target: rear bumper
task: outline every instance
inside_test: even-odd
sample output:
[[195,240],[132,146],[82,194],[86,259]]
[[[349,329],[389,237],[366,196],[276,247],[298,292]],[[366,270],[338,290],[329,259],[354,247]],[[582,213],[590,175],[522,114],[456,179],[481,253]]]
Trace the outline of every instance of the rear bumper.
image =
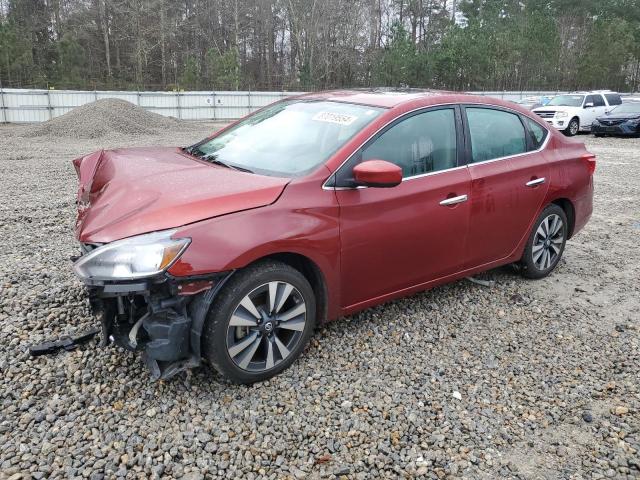
[[574,222],[574,226],[571,237],[575,236],[580,231],[581,231],[588,222],[592,215],[593,211],[593,193],[594,189],[593,182],[593,177],[591,177],[588,192],[584,195],[574,201],[574,211],[575,217]]

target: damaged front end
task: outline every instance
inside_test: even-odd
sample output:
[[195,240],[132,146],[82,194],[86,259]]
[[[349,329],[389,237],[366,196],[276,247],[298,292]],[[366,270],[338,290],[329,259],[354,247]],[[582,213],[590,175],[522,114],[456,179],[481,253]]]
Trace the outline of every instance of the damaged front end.
[[101,345],[105,347],[110,341],[130,351],[141,351],[153,379],[166,379],[186,369],[198,366],[201,361],[200,337],[211,302],[230,274],[226,272],[197,277],[175,277],[166,272],[188,244],[188,239],[171,239],[172,231],[143,235],[102,245],[82,244],[82,255],[75,259],[74,270],[88,288],[90,302],[93,312],[100,321],[102,334]]
[[101,325],[101,347],[112,343],[132,351],[141,351],[143,360],[149,369],[153,380],[167,379],[180,372],[201,365],[201,335],[206,316],[213,299],[231,273],[223,273],[197,278],[179,279],[165,273],[150,279],[132,282],[85,281],[89,294],[91,308]]

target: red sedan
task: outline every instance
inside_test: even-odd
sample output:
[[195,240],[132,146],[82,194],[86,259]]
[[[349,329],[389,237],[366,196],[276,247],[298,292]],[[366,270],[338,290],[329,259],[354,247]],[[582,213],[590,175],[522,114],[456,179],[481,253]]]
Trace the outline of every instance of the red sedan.
[[544,278],[558,265],[567,240],[586,224],[592,212],[594,156],[517,105],[489,98],[436,92],[337,91],[307,95],[273,104],[187,148],[134,148],[96,152],[73,161],[79,177],[77,235],[83,254],[73,265],[78,276],[88,285],[91,303],[102,324],[104,342],[109,339],[128,349],[141,350],[154,378],[165,378],[200,364],[203,357],[230,380],[244,384],[267,379],[289,366],[302,352],[316,325],[360,310],[508,263],[517,263],[526,278]]

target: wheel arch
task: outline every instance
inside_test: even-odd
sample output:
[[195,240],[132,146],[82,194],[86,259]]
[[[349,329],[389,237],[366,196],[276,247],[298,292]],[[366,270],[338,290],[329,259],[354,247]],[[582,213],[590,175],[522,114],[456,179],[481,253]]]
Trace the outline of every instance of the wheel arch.
[[279,261],[292,267],[300,272],[309,282],[316,297],[316,319],[319,324],[325,323],[328,318],[328,307],[329,297],[327,285],[324,275],[320,267],[310,258],[302,254],[290,252],[279,252],[266,255],[256,259],[249,263],[245,268],[260,262],[271,260]]
[[571,238],[573,236],[575,225],[575,208],[572,202],[567,198],[558,198],[549,203],[557,205],[564,210],[569,225],[567,239]]

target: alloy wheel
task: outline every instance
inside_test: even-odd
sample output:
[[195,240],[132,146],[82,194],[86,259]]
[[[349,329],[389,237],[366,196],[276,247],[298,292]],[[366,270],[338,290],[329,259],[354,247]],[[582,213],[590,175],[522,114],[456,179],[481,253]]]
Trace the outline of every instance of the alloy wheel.
[[579,129],[579,125],[577,121],[576,120],[572,120],[570,123],[569,127],[571,135],[575,135],[577,134]]
[[538,270],[542,271],[546,270],[555,264],[561,252],[565,234],[565,230],[564,223],[558,214],[551,214],[543,219],[536,231],[533,243],[532,251],[533,263]]
[[307,319],[307,307],[303,297],[297,288],[287,282],[272,281],[258,287],[245,296],[236,307],[229,321],[226,343],[228,355],[237,367],[250,372],[262,372],[272,369],[288,357],[302,339]]

